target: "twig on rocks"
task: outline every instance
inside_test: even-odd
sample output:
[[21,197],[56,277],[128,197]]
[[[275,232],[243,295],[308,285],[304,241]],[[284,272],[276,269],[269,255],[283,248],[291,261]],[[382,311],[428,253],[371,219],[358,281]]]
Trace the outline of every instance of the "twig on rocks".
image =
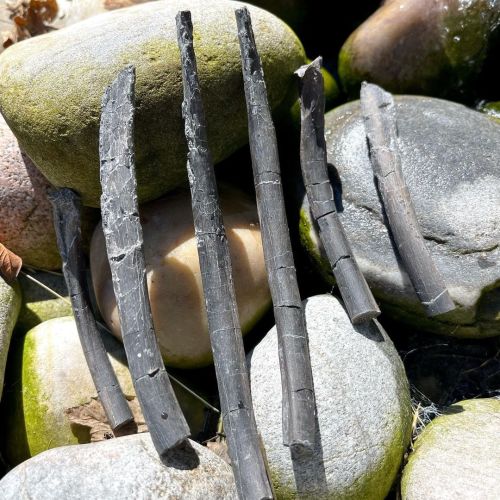
[[134,158],[133,129],[135,72],[134,66],[127,66],[106,91],[103,96],[99,146],[100,152],[102,196],[101,201],[102,221],[114,290],[117,302],[123,340],[129,366],[136,393],[155,447],[160,455],[182,443],[189,436],[189,429],[178,403],[166,372],[155,334],[147,288],[142,229],[139,218]]
[[306,326],[297,281],[284,203],[276,135],[270,111],[262,66],[255,42],[250,15],[246,7],[236,10],[248,119],[249,136],[259,217],[262,234],[264,252],[274,310],[279,342],[279,353],[283,394],[283,434],[284,444],[289,446],[296,452],[311,450],[314,444],[316,427],[314,390]]
[[361,90],[361,109],[364,120],[371,161],[377,185],[384,207],[392,234],[404,267],[428,316],[433,316],[452,311],[455,307],[444,282],[426,246],[420,231],[416,215],[409,192],[404,180],[401,167],[401,159],[397,142],[396,112],[392,95],[376,85],[363,82]]
[[210,336],[221,402],[222,414],[233,469],[240,499],[257,499],[272,498],[272,490],[267,475],[264,457],[261,451],[251,398],[249,381],[234,289],[229,248],[223,223],[212,159],[208,146],[205,117],[198,78],[196,61],[193,43],[193,30],[190,11],[181,11],[176,16],[178,42],[181,55],[184,95],[182,110],[185,124],[185,133],[188,145],[188,174],[192,198],[192,207]]
[[133,416],[112,367],[90,306],[90,298],[85,275],[84,257],[81,239],[81,208],[80,197],[70,189],[64,188],[49,192],[48,197],[53,207],[54,223],[58,247],[61,255],[63,273],[69,293],[81,344],[94,384],[110,425],[113,431],[133,421]]
[[[170,373],[168,375],[171,380],[193,396],[207,408],[217,414],[220,414],[220,410],[218,409],[197,393]],[[70,301],[40,281],[30,274],[22,270],[20,274],[21,274],[26,278],[42,288],[43,289],[56,298],[61,300],[67,304],[71,305]],[[98,328],[110,334],[112,334],[111,330],[103,323],[95,319]],[[52,272],[53,275],[61,276],[61,274],[56,272]],[[42,272],[46,273],[49,272],[45,270]]]
[[336,210],[333,191],[328,175],[326,145],[324,133],[324,112],[325,104],[323,78],[321,71],[321,57],[295,71],[299,79],[301,110],[301,142],[300,149],[302,174],[312,214],[319,227],[319,235],[328,258],[340,292],[351,320],[355,324],[368,321],[380,315],[380,311],[362,273],[358,266]]

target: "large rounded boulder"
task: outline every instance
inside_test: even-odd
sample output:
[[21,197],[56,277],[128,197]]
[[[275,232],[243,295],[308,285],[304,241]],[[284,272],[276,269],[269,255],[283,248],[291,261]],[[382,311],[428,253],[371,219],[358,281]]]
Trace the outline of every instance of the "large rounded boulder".
[[[167,365],[179,368],[198,368],[211,364],[213,358],[210,344],[196,238],[194,232],[190,194],[188,190],[180,190],[161,199],[142,206],[140,210],[144,239],[144,246],[148,288],[155,328],[162,354]],[[255,202],[242,192],[229,186],[222,186],[220,190],[221,204],[231,257],[234,282],[240,322],[243,333],[247,333],[268,309],[271,303],[258,218]],[[95,293],[101,314],[114,334],[121,339],[118,310],[114,293],[102,227],[98,226],[91,242],[91,271]]]
[[[426,244],[456,305],[456,310],[428,319],[396,254],[375,183],[367,146],[365,130],[358,100],[337,108],[326,115],[326,134],[329,169],[335,190],[337,209],[361,269],[384,312],[396,320],[405,322],[416,329],[454,336],[474,338],[500,335],[500,173],[497,160],[500,154],[500,126],[483,114],[458,104],[433,98],[410,96],[396,96],[395,100],[403,176],[406,182]],[[302,242],[325,279],[332,282],[330,267],[321,247],[316,228],[312,222],[306,197],[304,197],[301,213],[300,233]]]
[[69,446],[47,451],[21,464],[6,475],[0,482],[0,497],[4,500],[16,500],[20,498],[35,498],[39,500],[52,500],[59,497],[68,500],[94,499],[121,500],[129,498],[140,499],[204,499],[237,500],[236,486],[230,466],[204,446],[191,441],[182,448],[177,448],[164,457],[159,457],[147,433],[78,446]]
[[489,0],[386,0],[381,7],[350,35],[342,48],[339,58],[339,73],[343,87],[354,97],[358,95],[361,82],[365,80],[381,85],[391,92],[453,97],[469,100],[474,93],[473,86],[489,57],[495,61],[500,31],[500,10],[498,2]]
[[307,299],[304,304],[316,400],[317,422],[316,443],[312,455],[291,456],[290,449],[283,446],[282,431],[282,395],[276,327],[272,329],[248,356],[253,404],[258,428],[265,447],[272,481],[278,499],[384,499],[396,477],[402,458],[410,439],[412,415],[408,383],[403,365],[393,344],[385,332],[376,321],[360,326],[353,326],[340,302],[331,295],[320,295]]
[[[13,45],[0,56],[0,109],[24,149],[53,185],[73,188],[83,195],[83,203],[98,206],[100,194],[98,144],[101,101],[105,89],[126,65],[131,64],[136,67],[135,157],[136,161],[139,199],[145,201],[156,198],[186,181],[186,147],[181,109],[183,95],[180,59],[176,33],[175,16],[179,10],[189,9],[193,15],[194,38],[201,89],[207,120],[209,143],[215,163],[222,160],[247,142],[247,121],[241,69],[240,54],[234,10],[244,4],[227,0],[162,0],[98,15],[64,29]],[[294,91],[293,73],[305,60],[304,50],[299,40],[285,23],[265,10],[250,6],[256,40],[263,63],[270,103],[273,109],[291,104]]]
[[499,445],[500,427],[500,400],[491,398],[468,400],[457,403],[447,408],[443,414],[431,422],[417,439],[403,474],[401,487],[403,500],[449,500],[459,498],[475,498],[483,500],[496,500],[500,489],[500,449]]

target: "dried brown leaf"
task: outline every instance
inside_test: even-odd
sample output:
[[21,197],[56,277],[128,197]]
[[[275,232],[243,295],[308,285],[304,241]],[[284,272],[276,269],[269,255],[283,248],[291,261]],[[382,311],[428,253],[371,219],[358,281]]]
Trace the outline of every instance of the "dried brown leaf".
[[13,282],[17,277],[22,267],[22,259],[2,244],[0,242],[0,274],[8,284],[9,283]]
[[2,2],[0,6],[0,31],[2,47],[6,48],[19,41],[48,32],[51,28],[46,25],[56,17],[58,10],[57,0],[16,0],[9,2]]
[[135,422],[113,432],[109,424],[101,403],[98,398],[92,398],[90,401],[79,406],[66,409],[65,413],[69,420],[75,436],[88,433],[90,437],[90,442],[97,442],[112,438],[130,434],[147,432],[147,428],[137,398],[132,398],[128,403],[134,417]]

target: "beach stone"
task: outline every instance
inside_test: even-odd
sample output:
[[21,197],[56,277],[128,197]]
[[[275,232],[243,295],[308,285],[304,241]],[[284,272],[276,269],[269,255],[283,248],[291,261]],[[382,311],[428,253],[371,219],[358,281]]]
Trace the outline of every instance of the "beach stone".
[[341,50],[339,57],[339,75],[343,86],[354,99],[358,97],[361,82],[365,80],[380,85],[390,92],[442,96],[470,100],[474,84],[489,55],[496,57],[494,50],[498,49],[498,38],[500,22],[500,3],[496,0],[388,0],[370,17],[350,35]]
[[[6,412],[5,416],[9,431],[3,438],[3,455],[11,465],[15,465],[48,449],[73,444],[90,442],[91,437],[89,429],[72,423],[65,411],[71,408],[86,406],[98,396],[83,353],[73,316],[49,320],[40,324],[28,332],[13,354],[13,362],[9,367],[8,380],[12,382],[5,387],[5,396],[11,398],[5,406]],[[109,334],[103,334],[103,339],[114,370],[125,396],[130,400],[136,397],[122,345]],[[195,436],[204,426],[205,415],[202,403],[176,384],[172,384],[192,432]]]
[[418,437],[403,473],[401,489],[403,500],[447,500],[462,498],[488,500],[497,500],[500,489],[500,449],[498,445],[500,433],[500,399],[474,399],[460,402],[451,406],[429,424]]
[[[239,47],[234,10],[245,4],[224,0],[160,0],[98,15],[63,29],[12,46],[0,56],[0,109],[23,148],[53,185],[69,187],[82,194],[84,203],[98,207],[101,192],[99,178],[98,139],[101,101],[104,90],[128,63],[136,67],[135,153],[139,200],[144,201],[154,199],[186,181],[186,146],[181,108],[183,94],[179,51],[176,38],[175,16],[179,10],[188,9],[192,12],[199,77],[206,115],[210,148],[215,164],[248,142],[246,108],[244,98]],[[254,32],[264,68],[271,107],[288,109],[296,96],[296,87],[292,74],[305,60],[304,50],[299,40],[285,23],[266,11],[250,6]]]
[[265,446],[271,477],[278,499],[304,498],[311,499],[336,499],[359,498],[384,499],[396,477],[402,458],[410,439],[412,414],[408,383],[402,363],[391,341],[377,321],[354,327],[340,302],[331,295],[320,295],[307,299],[304,303],[315,392],[319,429],[316,435],[316,445],[312,455],[291,459],[290,450],[282,445],[282,396],[276,328],[272,329],[248,356],[253,404],[258,428]]
[[237,494],[231,467],[207,448],[193,441],[183,449],[177,449],[166,457],[158,457],[148,432],[90,444],[63,447],[45,452],[17,466],[0,481],[0,497],[5,500],[24,498],[35,498],[39,500],[52,500],[56,498],[79,500],[84,498],[113,500],[134,499],[167,499],[174,500],[182,498],[197,500],[209,499],[236,500]]
[[19,288],[17,285],[12,286],[6,283],[2,277],[0,277],[0,400],[2,397],[4,382],[4,377],[11,338],[19,312],[21,301],[21,296]]
[[[22,258],[24,264],[36,268],[50,270],[56,270],[61,268],[61,260],[59,255],[53,223],[52,207],[47,197],[47,191],[54,188],[35,166],[31,160],[21,149],[16,138],[0,114],[0,241],[12,251]],[[82,234],[84,246],[87,250],[91,234],[97,222],[96,210],[84,207],[82,211]]]
[[[451,312],[432,318],[427,318],[408,278],[397,259],[384,219],[369,160],[365,132],[358,101],[337,108],[326,115],[327,151],[331,177],[336,193],[337,209],[361,269],[384,312],[395,320],[405,322],[418,330],[460,337],[479,338],[500,335],[500,172],[496,161],[500,152],[500,125],[482,114],[455,103],[433,98],[410,96],[395,96],[403,174],[411,196],[426,244],[457,307]],[[306,197],[301,208],[300,234],[302,242],[325,279],[333,280],[328,262],[322,252],[315,227],[312,223]]]
[[52,219],[52,209],[45,192],[52,186],[38,170],[28,156],[22,152],[14,135],[0,114],[0,241],[12,251],[22,258],[25,264],[50,270],[59,269],[61,265]]
[[[168,195],[164,198],[141,206],[140,211],[143,232],[148,288],[155,328],[162,354],[167,365],[178,368],[198,368],[212,364],[213,359],[209,336],[199,261],[197,243],[194,232],[190,193],[186,188]],[[225,228],[230,250],[234,283],[240,322],[243,334],[249,331],[271,306],[271,300],[262,246],[260,228],[255,201],[239,190],[227,185],[221,185],[219,192]],[[115,336],[121,338],[120,324],[102,228],[99,224],[94,234],[91,245],[91,272],[96,299],[103,318]]]
[[27,277],[21,274],[18,278],[22,291],[23,298],[21,308],[16,326],[16,329],[26,332],[37,325],[50,319],[72,315],[72,309],[65,281],[63,276],[40,271],[38,272],[30,272],[28,274],[66,299],[58,298],[49,292],[40,285],[34,282]]

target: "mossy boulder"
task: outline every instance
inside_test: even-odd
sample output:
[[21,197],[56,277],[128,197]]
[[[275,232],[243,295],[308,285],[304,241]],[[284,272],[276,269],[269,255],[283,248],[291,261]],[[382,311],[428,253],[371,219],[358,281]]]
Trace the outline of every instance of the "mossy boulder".
[[[398,261],[375,184],[367,147],[366,135],[358,101],[351,102],[328,113],[325,120],[328,163],[339,215],[360,267],[385,314],[418,330],[460,337],[477,338],[493,337],[500,334],[500,225],[500,173],[497,162],[500,151],[500,126],[482,114],[459,104],[434,98],[411,96],[396,96],[395,100],[403,174],[411,196],[426,244],[441,274],[456,305],[456,310],[431,318],[427,317],[408,277]],[[316,268],[328,283],[334,283],[330,266],[321,246],[316,227],[312,221],[306,196],[301,196],[300,237]]]
[[341,303],[331,295],[318,295],[304,301],[305,315],[316,398],[317,424],[316,442],[312,455],[291,456],[290,449],[283,446],[282,429],[282,390],[278,354],[277,328],[272,329],[248,356],[253,404],[258,428],[265,446],[271,479],[278,499],[385,499],[395,478],[411,435],[412,414],[408,383],[402,362],[394,346],[380,324],[373,322],[360,326],[353,326]]
[[19,282],[22,289],[22,294],[23,298],[18,320],[16,324],[16,329],[24,333],[39,324],[50,319],[72,315],[72,309],[65,281],[63,276],[39,271],[41,272],[29,272],[29,275],[64,298],[59,298],[45,289],[44,287],[23,275],[18,276]]
[[12,286],[6,283],[0,275],[0,400],[2,396],[4,383],[4,376],[11,339],[12,334],[18,316],[21,303],[21,295],[18,285]]
[[[72,423],[66,411],[72,408],[81,407],[90,403],[97,395],[81,346],[75,322],[72,316],[50,320],[40,324],[28,332],[13,355],[13,362],[9,366],[8,380],[12,382],[6,386],[6,403],[4,407],[4,418],[9,432],[4,435],[3,453],[10,465],[15,465],[50,448],[73,444],[90,442],[91,437],[89,429]],[[121,344],[110,335],[104,334],[103,338],[111,362],[125,396],[130,400],[136,397]],[[204,426],[204,408],[200,402],[184,390],[174,384],[174,389],[194,436]]]
[[474,82],[482,69],[488,54],[498,47],[500,12],[497,1],[485,0],[458,1],[454,0],[388,0],[370,17],[350,35],[341,50],[339,58],[339,74],[343,88],[354,98],[358,97],[360,84],[364,79],[382,86],[387,90],[396,93],[420,94],[451,97],[470,100]]
[[500,449],[499,445],[500,427],[500,399],[474,399],[456,403],[445,410],[443,414],[432,421],[418,437],[403,473],[401,488],[403,500],[447,500],[462,498],[488,500],[497,500],[500,489]]
[[[186,146],[181,115],[182,89],[180,58],[176,37],[175,16],[179,10],[190,9],[193,17],[195,46],[202,94],[206,113],[210,148],[215,162],[222,160],[247,142],[247,120],[240,61],[240,54],[234,10],[244,4],[227,0],[179,0],[165,1],[161,0],[98,15],[64,29],[13,45],[0,56],[0,109],[23,148],[53,185],[70,187],[81,193],[85,204],[98,206],[100,196],[98,142],[101,100],[104,91],[124,66],[134,64],[137,73],[135,127],[135,151],[139,200],[144,201],[154,199],[186,181]],[[288,109],[291,105],[296,91],[292,73],[306,60],[300,40],[286,24],[268,12],[255,7],[250,7],[255,35],[264,68],[271,107]]]
[[[181,189],[162,198],[141,206],[140,211],[143,230],[145,258],[148,288],[155,328],[163,358],[168,366],[184,369],[200,368],[209,365],[213,362],[198,254],[198,249],[193,223],[190,192],[186,189]],[[219,192],[226,233],[230,251],[235,290],[242,333],[246,335],[270,307],[271,299],[263,252],[260,228],[255,201],[239,190],[227,185],[221,185]],[[120,323],[102,229],[100,224],[94,234],[91,246],[91,272],[96,299],[103,318],[115,336],[121,338]]]

